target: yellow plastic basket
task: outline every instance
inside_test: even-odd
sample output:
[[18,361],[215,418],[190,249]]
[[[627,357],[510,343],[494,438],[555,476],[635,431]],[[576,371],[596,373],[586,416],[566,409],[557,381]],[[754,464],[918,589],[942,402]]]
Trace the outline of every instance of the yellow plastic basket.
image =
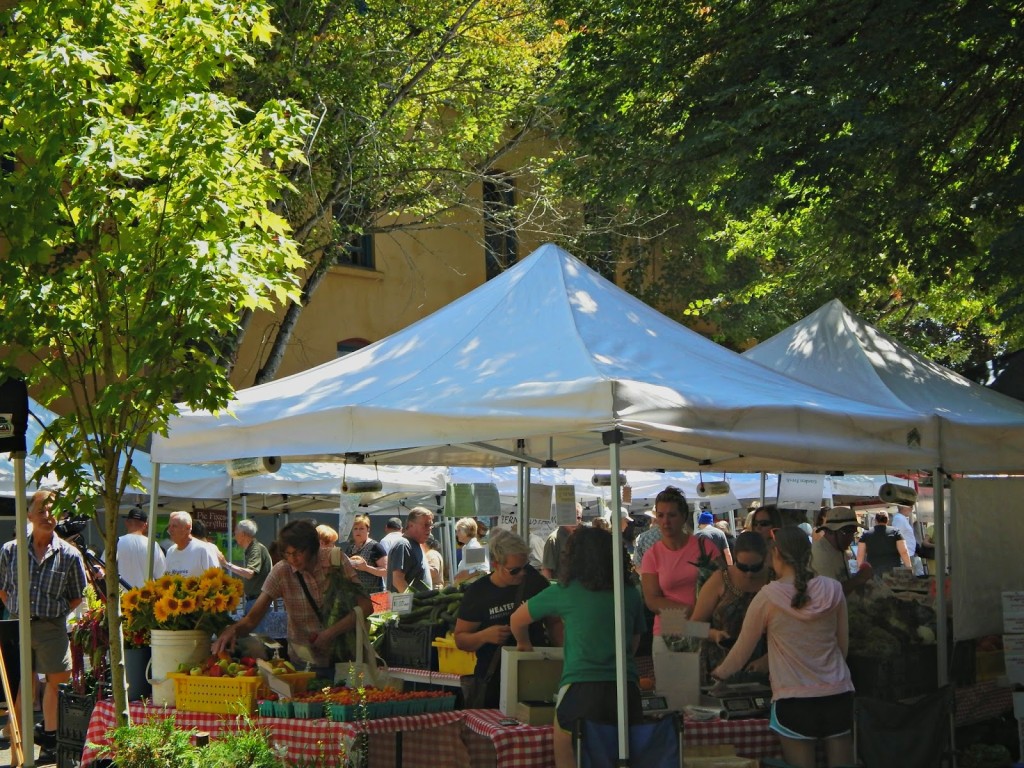
[[197,676],[181,673],[169,673],[168,677],[174,679],[176,704],[177,710],[221,714],[247,714],[256,710],[256,694],[261,682],[260,677],[221,677]]
[[438,672],[462,675],[474,674],[477,656],[473,653],[461,650],[456,647],[453,635],[450,633],[444,637],[435,639],[432,644],[437,649],[438,657]]

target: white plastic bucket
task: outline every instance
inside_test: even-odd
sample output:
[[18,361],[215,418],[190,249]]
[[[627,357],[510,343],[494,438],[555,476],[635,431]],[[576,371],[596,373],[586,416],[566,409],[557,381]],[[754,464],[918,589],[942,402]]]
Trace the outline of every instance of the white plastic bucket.
[[168,673],[177,672],[180,665],[184,663],[190,667],[200,664],[209,656],[211,647],[211,634],[201,630],[151,630],[151,648],[152,654],[147,677],[152,687],[153,702],[157,705],[175,706],[174,680],[167,678]]

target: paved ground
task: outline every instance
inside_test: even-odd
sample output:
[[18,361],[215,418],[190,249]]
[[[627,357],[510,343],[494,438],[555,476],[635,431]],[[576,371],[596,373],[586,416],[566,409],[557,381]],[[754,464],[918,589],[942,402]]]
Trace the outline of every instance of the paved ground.
[[[11,764],[11,751],[9,742],[6,740],[0,740],[0,767],[5,768]],[[0,716],[0,726],[6,725],[7,719],[7,711],[0,700],[0,712],[3,712]],[[47,765],[53,765],[53,763],[40,763],[37,761],[36,766]],[[39,754],[38,745],[35,749],[35,756]],[[40,715],[37,711],[37,717]]]

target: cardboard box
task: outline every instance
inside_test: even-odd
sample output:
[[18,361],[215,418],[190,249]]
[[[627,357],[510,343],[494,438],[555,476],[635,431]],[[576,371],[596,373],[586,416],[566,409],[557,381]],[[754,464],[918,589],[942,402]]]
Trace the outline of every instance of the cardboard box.
[[555,707],[553,703],[547,702],[525,701],[520,701],[517,706],[515,716],[520,721],[529,725],[538,726],[544,726],[553,725],[555,714]]
[[700,705],[700,668],[699,653],[667,652],[662,651],[653,653],[653,660],[655,675],[656,692],[665,697],[670,710],[681,711],[687,705]]
[[507,646],[501,648],[499,710],[509,717],[517,717],[517,711],[520,701],[553,702],[557,694],[562,673],[563,651],[562,647],[540,647],[528,652],[522,652]]
[[1003,628],[1004,634],[1024,634],[1024,591],[1003,591],[1002,596]]

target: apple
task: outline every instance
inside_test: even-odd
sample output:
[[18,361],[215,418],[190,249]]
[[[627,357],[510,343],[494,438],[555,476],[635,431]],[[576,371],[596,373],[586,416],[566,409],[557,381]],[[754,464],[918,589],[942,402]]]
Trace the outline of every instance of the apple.
[[191,676],[201,676],[204,674],[204,670],[198,666],[194,666],[188,671]]

